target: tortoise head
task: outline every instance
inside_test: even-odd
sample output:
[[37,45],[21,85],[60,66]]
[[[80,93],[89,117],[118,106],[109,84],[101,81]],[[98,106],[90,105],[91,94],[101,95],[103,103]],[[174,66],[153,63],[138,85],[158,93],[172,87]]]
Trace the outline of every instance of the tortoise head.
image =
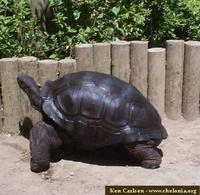
[[34,108],[40,112],[41,112],[41,99],[40,95],[41,93],[40,89],[37,85],[35,81],[34,82],[33,78],[27,75],[19,75],[17,79],[19,87],[26,93],[28,97],[33,108]]

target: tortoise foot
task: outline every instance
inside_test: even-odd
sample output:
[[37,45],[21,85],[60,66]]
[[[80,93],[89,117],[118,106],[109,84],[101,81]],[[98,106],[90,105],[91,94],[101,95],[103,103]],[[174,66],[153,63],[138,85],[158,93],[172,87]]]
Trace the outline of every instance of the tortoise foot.
[[154,169],[159,167],[161,163],[162,159],[162,151],[156,147],[158,142],[151,140],[150,141],[144,142],[140,142],[133,144],[126,145],[126,147],[130,154],[139,162],[142,167],[149,169]]
[[155,169],[160,167],[161,161],[162,160],[144,160],[141,162],[141,166],[144,168],[149,169]]
[[49,163],[45,161],[42,161],[38,162],[31,162],[31,171],[34,172],[39,173],[40,172],[47,171],[49,168]]

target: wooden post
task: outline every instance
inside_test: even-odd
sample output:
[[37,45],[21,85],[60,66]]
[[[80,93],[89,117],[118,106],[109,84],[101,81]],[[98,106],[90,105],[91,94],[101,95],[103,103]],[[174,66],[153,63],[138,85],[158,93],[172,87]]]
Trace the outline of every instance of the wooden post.
[[185,43],[185,55],[184,72],[183,91],[183,117],[187,120],[195,120],[199,115],[199,88],[200,68],[200,42],[194,41],[189,41]]
[[161,116],[165,115],[164,114],[165,96],[165,63],[166,65],[165,57],[166,53],[164,48],[152,48],[148,50],[148,65],[149,69],[148,80],[148,97],[149,101],[153,104],[158,111]]
[[[18,59],[18,61],[19,75],[24,74],[26,74],[32,77],[36,82],[37,83],[39,82],[38,67],[38,61],[36,57],[28,56],[27,57],[23,57]],[[40,113],[33,108],[30,104],[30,102],[27,95],[21,90],[20,91],[20,99],[21,111],[21,115],[20,119],[21,123],[23,122],[25,118],[30,118],[34,125],[41,117]]]
[[112,66],[112,75],[113,75],[124,81],[129,82],[130,78],[130,49],[129,47],[130,43],[125,41],[119,41],[117,42],[113,42],[111,46]]
[[2,119],[3,121],[2,114],[2,110],[3,106],[2,108],[1,97],[1,93],[0,95],[0,134],[3,130],[3,124]]
[[183,74],[184,53],[184,41],[182,40],[168,40],[166,43],[167,54],[166,67],[166,87],[165,106],[165,110],[167,117],[174,120],[180,118],[182,114],[182,94]]
[[75,46],[75,57],[77,65],[77,71],[94,71],[93,60],[93,46],[90,44],[80,44]]
[[52,60],[40,60],[39,62],[38,60],[39,72],[39,79],[41,86],[43,86],[47,80],[51,80],[52,81],[57,79],[58,77],[58,61]]
[[132,41],[130,47],[130,57],[131,63],[130,61],[131,67],[131,84],[133,84],[146,98],[147,96],[147,78],[148,68],[148,64],[147,59],[148,61],[148,41]]
[[17,62],[17,58],[5,58],[0,60],[1,72],[2,89],[3,105],[4,123],[3,132],[10,133],[14,134],[19,132],[19,126],[20,114],[19,116],[20,110],[19,90],[19,88],[17,83],[18,69]]
[[1,87],[2,89],[2,85],[1,82],[2,84],[1,79],[1,64],[0,67],[0,134],[3,130],[3,111],[2,98],[2,92]]
[[76,71],[76,60],[72,59],[62,59],[64,60],[60,60],[58,63],[58,67],[59,77],[61,77],[65,75],[65,74],[72,73]]
[[97,72],[105,73],[107,74],[111,74],[111,45],[108,43],[97,43],[93,45],[93,56],[94,70]]

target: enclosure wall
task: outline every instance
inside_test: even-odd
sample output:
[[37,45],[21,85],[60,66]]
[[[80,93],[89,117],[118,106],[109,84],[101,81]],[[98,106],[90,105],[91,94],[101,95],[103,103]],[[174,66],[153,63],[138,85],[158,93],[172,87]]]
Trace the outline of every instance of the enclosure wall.
[[200,42],[185,42],[182,40],[168,40],[166,43],[166,48],[152,48],[148,49],[148,41],[120,41],[109,43],[83,44],[75,46],[75,59],[63,59],[59,61],[46,59],[47,60],[39,60],[34,57],[10,58],[5,58],[0,60],[0,82],[1,86],[0,95],[0,132],[13,133],[19,133],[19,129],[26,125],[27,120],[33,123],[41,119],[41,115],[31,107],[27,97],[22,90],[19,89],[17,82],[17,76],[23,74],[27,74],[33,77],[37,84],[42,87],[47,80],[54,80],[61,77],[65,74],[80,71],[95,71],[113,75],[136,86],[141,93],[155,106],[162,117],[167,117],[173,119],[179,119],[182,115],[187,120],[195,120],[199,115],[199,87],[200,69]]

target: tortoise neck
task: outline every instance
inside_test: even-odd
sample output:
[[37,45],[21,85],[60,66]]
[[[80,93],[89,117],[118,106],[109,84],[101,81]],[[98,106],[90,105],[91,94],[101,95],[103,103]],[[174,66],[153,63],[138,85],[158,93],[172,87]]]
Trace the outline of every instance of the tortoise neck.
[[40,113],[41,111],[41,103],[42,105],[41,98],[41,91],[39,87],[38,87],[36,83],[33,79],[33,78],[26,75],[23,75],[18,77],[18,83],[20,87],[27,95],[33,108],[39,111]]
[[29,99],[32,107],[40,112],[41,112],[41,89],[40,91],[39,87],[31,86],[32,87],[28,89],[30,90],[26,90],[28,91],[26,92]]

